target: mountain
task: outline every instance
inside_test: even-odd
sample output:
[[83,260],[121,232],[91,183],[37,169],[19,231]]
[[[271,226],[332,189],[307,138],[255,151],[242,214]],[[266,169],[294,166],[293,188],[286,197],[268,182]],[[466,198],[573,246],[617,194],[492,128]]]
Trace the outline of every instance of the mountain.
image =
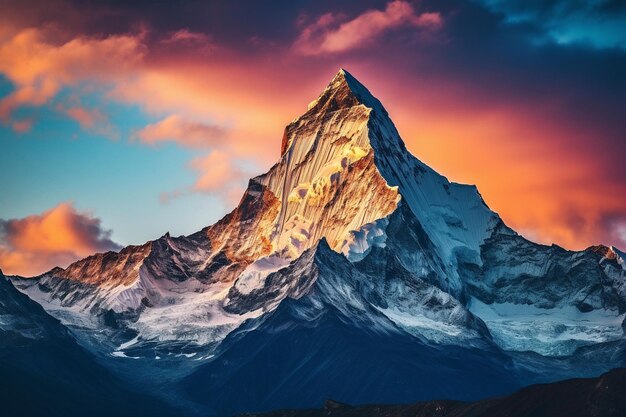
[[238,207],[215,224],[189,236],[172,237],[168,234],[148,243],[92,256],[34,278],[10,277],[14,285],[68,327],[79,343],[124,377],[143,385],[157,372],[167,384],[153,387],[156,392],[166,391],[216,415],[290,407],[313,407],[328,397],[347,402],[405,402],[443,398],[471,401],[506,394],[531,383],[598,374],[626,364],[625,344],[626,288],[624,254],[615,248],[597,246],[578,252],[532,243],[512,230],[486,205],[476,187],[452,183],[409,153],[382,103],[349,73],[341,69],[307,111],[285,127],[279,160],[267,173],[251,179]]
[[435,398],[442,396],[469,399],[483,398],[486,392],[496,395],[507,393],[519,387],[521,374],[509,357],[494,347],[472,348],[433,345],[419,339],[400,328],[373,304],[369,290],[362,291],[376,276],[359,273],[344,256],[334,252],[323,239],[318,246],[305,252],[302,257],[284,270],[268,278],[264,293],[274,292],[270,287],[285,288],[287,279],[298,278],[287,285],[289,293],[276,309],[230,334],[221,345],[216,358],[196,370],[182,381],[188,397],[221,415],[231,415],[248,410],[272,410],[276,404],[286,407],[303,407],[318,404],[330,395],[342,401],[361,403],[372,401],[385,402],[402,402],[409,398]]
[[474,403],[466,403],[451,401],[433,401],[408,405],[369,405],[354,407],[335,401],[328,400],[324,409],[284,410],[261,414],[245,414],[240,417],[409,417],[487,417],[496,416],[519,417],[544,417],[557,416],[580,417],[616,417],[626,415],[626,369],[615,369],[597,378],[573,379],[550,384],[536,385],[525,388],[507,397],[491,399]]
[[36,303],[15,289],[0,271],[0,398],[4,415],[39,416],[124,416],[139,415],[172,416],[180,415],[177,411],[160,400],[130,389],[120,380],[113,375],[77,344],[72,336],[60,322],[49,315]]

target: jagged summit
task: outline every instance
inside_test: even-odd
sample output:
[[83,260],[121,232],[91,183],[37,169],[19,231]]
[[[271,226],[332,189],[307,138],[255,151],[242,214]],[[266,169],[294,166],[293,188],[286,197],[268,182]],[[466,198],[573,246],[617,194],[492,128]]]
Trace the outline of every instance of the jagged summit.
[[319,96],[309,104],[306,112],[297,118],[286,127],[281,146],[281,156],[286,153],[294,138],[294,131],[305,125],[322,121],[346,119],[368,123],[370,112],[380,113],[381,117],[388,118],[388,114],[379,100],[371,94],[368,89],[346,70],[340,69]]
[[330,112],[355,106],[362,105],[371,109],[376,109],[385,110],[380,101],[371,94],[368,89],[346,70],[341,68],[318,98],[310,103],[308,109],[310,113],[317,114],[323,112]]

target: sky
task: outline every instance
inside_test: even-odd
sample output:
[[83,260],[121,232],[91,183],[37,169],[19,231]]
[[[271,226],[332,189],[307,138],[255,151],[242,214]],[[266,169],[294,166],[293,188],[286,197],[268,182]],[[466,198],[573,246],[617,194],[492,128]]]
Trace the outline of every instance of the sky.
[[7,274],[34,275],[97,252],[143,243],[167,233],[187,235],[215,222],[235,206],[249,178],[267,170],[278,159],[284,126],[305,111],[339,69],[346,68],[384,103],[411,153],[453,181],[477,185],[486,203],[512,227],[531,240],[577,250],[600,243],[626,249],[626,2],[619,0],[485,0],[299,1],[155,1],[0,0],[0,267]]

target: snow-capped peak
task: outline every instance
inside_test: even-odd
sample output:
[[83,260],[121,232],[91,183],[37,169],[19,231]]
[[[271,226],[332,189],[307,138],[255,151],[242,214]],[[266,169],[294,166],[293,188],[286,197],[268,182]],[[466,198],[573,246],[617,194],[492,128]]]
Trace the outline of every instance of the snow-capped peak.
[[615,255],[616,261],[621,265],[624,270],[626,270],[626,253],[625,253],[613,246],[611,246],[610,249]]

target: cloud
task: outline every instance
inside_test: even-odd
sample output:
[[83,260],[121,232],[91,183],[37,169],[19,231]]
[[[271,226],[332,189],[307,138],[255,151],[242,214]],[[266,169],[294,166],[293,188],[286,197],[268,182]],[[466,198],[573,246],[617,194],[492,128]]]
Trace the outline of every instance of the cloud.
[[206,34],[198,32],[193,32],[187,29],[181,29],[176,31],[170,32],[169,35],[162,42],[166,44],[212,44],[210,37]]
[[626,17],[626,3],[620,0],[580,0],[576,1],[566,0],[546,0],[538,1],[516,0],[480,0],[487,8],[505,15],[508,23],[530,23],[542,28],[551,38],[562,44],[588,44],[601,48],[620,48],[626,50],[626,30],[624,30],[624,21]]
[[194,184],[189,187],[164,193],[160,196],[161,202],[167,203],[172,199],[180,197],[195,192],[206,193],[218,196],[230,204],[235,204],[241,196],[245,181],[250,175],[234,163],[235,158],[226,151],[218,150],[214,150],[210,154],[192,159],[188,166],[197,173],[198,177]]
[[29,132],[32,128],[34,121],[31,119],[23,119],[19,120],[15,120],[11,122],[11,128],[17,133],[24,133]]
[[431,29],[440,27],[442,22],[440,14],[436,13],[425,13],[417,14],[411,4],[402,0],[396,0],[388,2],[384,11],[376,10],[369,10],[351,20],[346,21],[341,14],[327,13],[321,16],[314,22],[304,28],[294,45],[295,50],[306,55],[312,55],[342,52],[361,47],[368,43],[385,32],[395,28],[406,26]]
[[244,177],[244,173],[232,162],[232,157],[225,152],[221,151],[212,151],[209,155],[193,159],[190,163],[190,167],[201,174],[192,188],[197,191],[214,192],[219,191],[226,186],[239,181]]
[[618,241],[619,249],[623,249],[622,250],[626,249],[626,221],[624,221],[624,222],[616,224],[614,229],[613,234]]
[[74,103],[68,106],[63,104],[59,104],[56,106],[56,110],[77,122],[83,130],[93,132],[107,137],[111,139],[115,139],[119,138],[119,133],[115,127],[111,124],[107,115],[97,108],[89,108],[82,106],[77,98],[74,98]]
[[101,123],[107,120],[106,116],[100,111],[97,109],[89,109],[82,107],[75,106],[77,107],[73,107],[65,108],[61,107],[60,109],[71,118],[78,122],[83,129],[90,129],[94,127],[97,123]]
[[197,53],[209,53],[214,51],[218,48],[210,36],[204,33],[191,31],[188,29],[184,28],[176,31],[169,32],[165,38],[161,40],[161,44],[169,47],[182,48],[192,48]]
[[145,53],[145,47],[140,36],[128,35],[112,35],[105,38],[93,38],[79,37],[57,44],[47,41],[47,33],[39,29],[23,29],[0,45],[0,72],[14,84],[15,90],[0,100],[0,120],[8,123],[13,112],[23,106],[41,106],[49,102],[64,86],[74,86],[84,81],[111,82],[121,75],[125,74],[142,60]]
[[178,115],[171,115],[155,123],[148,125],[134,135],[142,142],[151,145],[155,145],[162,142],[174,142],[184,147],[199,148],[213,146],[223,141],[227,133],[225,129],[219,126],[190,121]]
[[28,276],[42,273],[56,266],[65,266],[74,261],[98,252],[120,249],[120,246],[110,239],[111,232],[102,228],[100,220],[90,214],[78,212],[70,202],[64,202],[49,210],[37,215],[33,215],[19,219],[0,220],[0,266],[4,273],[24,275]]

